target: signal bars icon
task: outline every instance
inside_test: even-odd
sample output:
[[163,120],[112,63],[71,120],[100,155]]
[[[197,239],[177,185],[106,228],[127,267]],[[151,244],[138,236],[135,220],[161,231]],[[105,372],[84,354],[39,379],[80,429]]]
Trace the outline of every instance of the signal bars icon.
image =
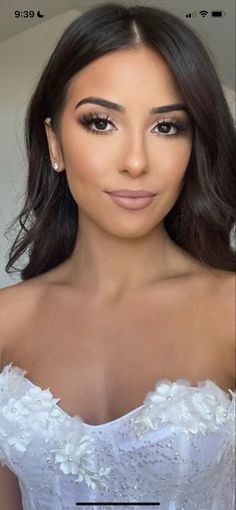
[[187,19],[188,18],[192,17],[196,17],[197,15],[197,11],[195,11],[192,13],[186,14]]

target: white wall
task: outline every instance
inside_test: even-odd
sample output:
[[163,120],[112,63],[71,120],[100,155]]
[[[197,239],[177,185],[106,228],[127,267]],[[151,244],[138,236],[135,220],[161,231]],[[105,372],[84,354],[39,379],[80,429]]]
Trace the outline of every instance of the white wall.
[[[25,189],[26,175],[26,161],[24,143],[23,123],[26,108],[31,92],[39,77],[43,66],[51,53],[56,41],[60,36],[66,26],[79,14],[79,10],[72,10],[48,20],[32,28],[5,40],[0,43],[0,63],[1,69],[0,96],[0,109],[1,113],[0,124],[0,289],[20,281],[19,276],[8,276],[4,270],[7,259],[7,252],[14,237],[14,232],[6,239],[3,235],[8,225],[15,215],[21,210],[23,203],[23,194]],[[235,92],[226,88],[225,91],[233,114],[235,119]],[[24,257],[16,263],[17,267],[23,267]]]

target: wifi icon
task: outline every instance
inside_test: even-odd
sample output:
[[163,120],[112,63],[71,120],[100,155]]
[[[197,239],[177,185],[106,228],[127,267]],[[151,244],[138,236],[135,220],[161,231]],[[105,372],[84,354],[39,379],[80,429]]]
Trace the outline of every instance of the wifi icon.
[[208,11],[204,10],[200,11],[199,10],[199,15],[200,13],[202,17],[205,17],[208,13]]

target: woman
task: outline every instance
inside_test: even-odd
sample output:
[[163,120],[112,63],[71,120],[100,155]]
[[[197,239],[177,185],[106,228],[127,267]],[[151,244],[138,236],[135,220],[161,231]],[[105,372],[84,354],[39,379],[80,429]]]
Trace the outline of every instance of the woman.
[[26,139],[29,162],[29,172],[26,201],[19,218],[23,232],[12,248],[6,268],[7,272],[28,248],[29,261],[21,272],[22,282],[0,291],[2,308],[0,455],[5,488],[2,492],[6,509],[12,508],[11,497],[23,510],[50,509],[97,508],[94,504],[119,503],[119,508],[135,508],[135,504],[151,502],[163,510],[234,509],[233,454],[234,420],[234,330],[233,326],[234,254],[230,237],[234,225],[233,164],[235,133],[233,121],[213,65],[200,40],[180,19],[160,9],[111,3],[97,6],[73,21],[64,32],[43,72],[29,105],[26,120]]

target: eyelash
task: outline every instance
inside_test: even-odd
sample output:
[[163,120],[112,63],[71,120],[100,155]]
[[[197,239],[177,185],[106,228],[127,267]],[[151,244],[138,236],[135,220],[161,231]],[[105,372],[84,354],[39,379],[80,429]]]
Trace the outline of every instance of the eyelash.
[[[109,117],[110,116],[93,113],[88,113],[90,114],[86,114],[79,118],[81,125],[87,130],[93,134],[100,135],[106,135],[110,134],[115,130],[105,131],[97,131],[90,127],[93,122],[97,120],[108,122],[114,125]],[[162,124],[173,126],[177,131],[177,132],[171,135],[167,134],[153,133],[159,136],[170,137],[176,137],[186,130],[187,126],[187,123],[183,121],[169,118],[170,119],[162,119],[157,123],[156,127]]]

